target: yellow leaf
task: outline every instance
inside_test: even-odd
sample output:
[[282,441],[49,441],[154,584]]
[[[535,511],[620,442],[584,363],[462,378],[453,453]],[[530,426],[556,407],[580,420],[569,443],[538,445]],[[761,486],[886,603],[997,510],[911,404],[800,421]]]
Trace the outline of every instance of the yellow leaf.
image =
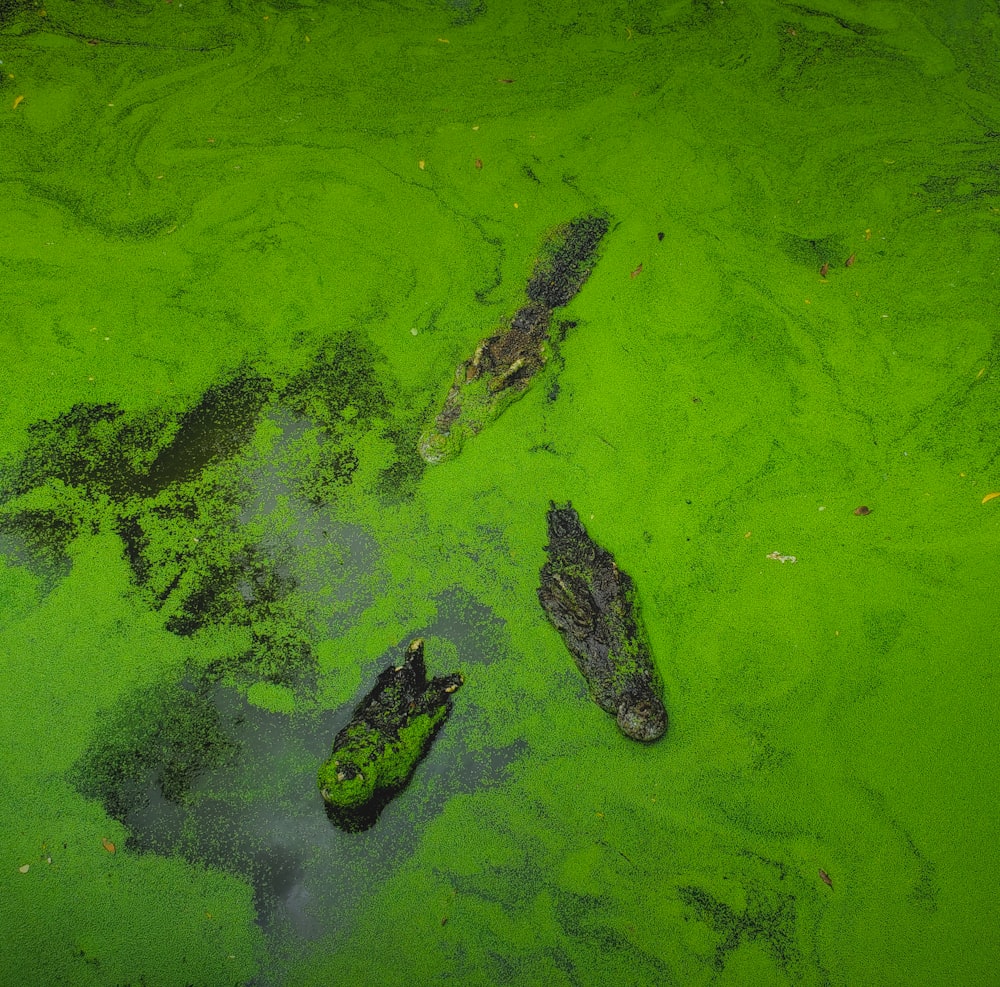
[[996,498],[1000,497],[1000,492],[991,492],[984,496],[982,503],[984,504]]

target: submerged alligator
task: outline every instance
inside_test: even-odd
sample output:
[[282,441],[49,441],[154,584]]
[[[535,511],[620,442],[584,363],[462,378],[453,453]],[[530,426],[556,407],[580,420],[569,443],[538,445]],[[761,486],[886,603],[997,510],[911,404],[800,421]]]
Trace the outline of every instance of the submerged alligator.
[[359,832],[372,826],[384,807],[407,783],[451,710],[451,695],[464,682],[460,673],[427,679],[423,639],[415,639],[409,646],[403,663],[382,672],[371,690],[356,709],[350,721],[336,736],[331,756],[319,769],[318,783],[329,819],[348,832]]
[[549,542],[546,547],[548,558],[541,570],[538,597],[546,616],[562,636],[598,705],[616,718],[619,726],[628,737],[645,742],[655,741],[666,732],[668,719],[662,698],[662,684],[654,667],[632,579],[617,568],[612,554],[591,540],[570,502],[561,508],[552,503],[547,515]]
[[586,215],[559,227],[548,239],[526,288],[527,302],[515,314],[507,327],[479,343],[473,356],[459,365],[441,411],[420,438],[417,449],[427,463],[438,463],[457,455],[466,437],[477,434],[526,391],[533,376],[543,368],[548,358],[548,336],[553,310],[564,306],[575,296],[589,276],[596,261],[597,249],[609,226],[608,218],[598,215]]

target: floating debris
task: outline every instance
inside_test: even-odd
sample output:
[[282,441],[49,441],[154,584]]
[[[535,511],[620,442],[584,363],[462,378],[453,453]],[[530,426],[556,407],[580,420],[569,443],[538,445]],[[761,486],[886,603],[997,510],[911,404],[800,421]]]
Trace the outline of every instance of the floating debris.
[[24,864],[19,867],[19,872],[26,875],[30,869],[30,864]]
[[854,515],[859,516],[864,516],[868,515],[872,512],[871,508],[865,505],[860,505],[853,511]]
[[116,848],[115,844],[106,838],[102,838],[101,842],[103,847],[108,853],[112,854],[116,854]]
[[820,878],[828,887],[833,888],[833,883],[831,878],[827,872],[823,869],[819,867],[818,874]]
[[797,562],[797,557],[793,555],[783,555],[776,551],[773,551],[766,556],[766,558],[784,563],[786,562],[795,563]]
[[982,504],[985,504],[990,501],[996,498],[1000,497],[1000,492],[991,492],[984,496],[982,500]]

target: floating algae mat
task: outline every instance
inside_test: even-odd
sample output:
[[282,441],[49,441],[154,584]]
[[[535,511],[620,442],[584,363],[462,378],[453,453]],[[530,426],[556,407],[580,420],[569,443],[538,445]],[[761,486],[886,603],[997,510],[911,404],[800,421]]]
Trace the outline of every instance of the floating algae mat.
[[[3,983],[107,985],[598,984],[990,984],[997,968],[995,582],[1000,525],[997,260],[1000,224],[1000,19],[994,2],[724,2],[535,5],[433,0],[391,5],[0,2],[1,201],[0,614]],[[551,504],[572,505],[607,582],[623,586],[643,663],[671,722],[654,743],[636,743],[601,706],[539,600]],[[337,740],[419,640],[427,682],[462,683],[373,818],[344,827],[329,819],[317,779]],[[613,652],[582,596],[583,578],[554,612],[588,644]],[[398,739],[419,709],[415,697],[377,725]]]

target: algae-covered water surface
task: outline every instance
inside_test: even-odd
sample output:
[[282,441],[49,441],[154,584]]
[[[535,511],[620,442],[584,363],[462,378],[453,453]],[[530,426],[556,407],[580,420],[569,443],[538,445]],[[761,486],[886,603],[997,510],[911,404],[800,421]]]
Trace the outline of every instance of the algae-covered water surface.
[[[533,4],[462,0],[228,2],[209,0],[0,0],[0,682],[0,982],[44,985],[665,984],[984,984],[996,981],[1000,911],[996,831],[1000,365],[1000,13],[994,0],[677,0]],[[629,591],[620,616],[669,714],[669,729],[651,744],[630,739],[599,704],[538,599],[550,504],[572,504],[609,578]],[[427,721],[377,815],[349,828],[327,814],[317,780],[345,774],[330,750],[389,668],[400,671],[415,640],[440,691]],[[561,597],[567,620],[598,629]]]

